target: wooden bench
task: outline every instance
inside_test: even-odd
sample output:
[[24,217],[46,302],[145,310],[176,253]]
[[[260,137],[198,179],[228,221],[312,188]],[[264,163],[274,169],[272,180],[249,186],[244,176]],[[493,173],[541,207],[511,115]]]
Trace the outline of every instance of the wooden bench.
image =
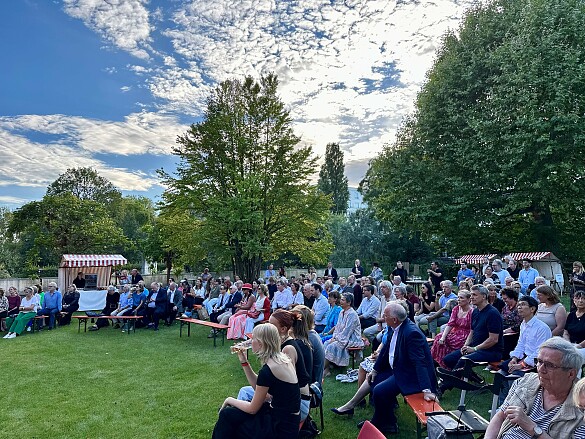
[[82,322],[84,323],[84,332],[87,332],[87,321],[90,319],[109,319],[111,320],[116,319],[125,320],[132,323],[132,328],[129,327],[127,331],[129,335],[131,331],[135,332],[135,322],[139,319],[143,319],[143,316],[136,316],[132,315],[126,316],[127,315],[117,316],[112,316],[108,315],[100,316],[96,316],[76,315],[71,317],[78,320],[78,332],[79,334]]
[[363,346],[355,347],[351,347],[347,348],[348,351],[350,356],[352,365],[352,369],[355,369],[355,363],[356,357],[362,356],[363,352],[370,344],[369,340],[366,338],[362,338],[363,344]]
[[424,393],[418,393],[404,396],[404,399],[407,404],[413,411],[416,417],[417,439],[421,439],[423,432],[426,428],[428,418],[427,414],[433,412],[444,411],[437,401],[426,401],[424,398]]
[[188,325],[188,337],[190,337],[190,327],[191,323],[212,328],[214,330],[213,335],[214,347],[216,347],[216,341],[218,331],[222,334],[222,346],[224,345],[225,339],[225,332],[228,328],[228,325],[224,325],[207,321],[197,319],[189,318],[179,318],[180,324],[180,337],[182,337],[182,329],[185,324]]

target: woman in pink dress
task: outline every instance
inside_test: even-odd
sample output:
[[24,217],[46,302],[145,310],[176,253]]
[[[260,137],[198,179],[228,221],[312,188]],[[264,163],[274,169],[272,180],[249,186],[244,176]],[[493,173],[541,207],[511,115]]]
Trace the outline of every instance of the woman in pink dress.
[[242,285],[243,294],[244,293],[242,301],[236,305],[237,311],[229,318],[227,336],[228,339],[244,339],[244,329],[248,311],[254,309],[256,298],[252,293],[252,284],[246,283]]
[[460,290],[458,294],[458,305],[453,308],[450,319],[444,331],[435,338],[431,351],[434,360],[443,368],[447,367],[443,361],[444,357],[451,352],[460,349],[463,345],[471,330],[471,318],[473,310],[470,304],[470,292],[466,290]]

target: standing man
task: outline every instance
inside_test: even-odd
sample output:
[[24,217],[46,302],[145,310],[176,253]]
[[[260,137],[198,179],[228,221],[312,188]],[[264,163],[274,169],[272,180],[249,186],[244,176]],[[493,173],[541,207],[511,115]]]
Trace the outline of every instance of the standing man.
[[375,281],[375,284],[376,288],[378,284],[382,279],[383,281],[383,272],[381,268],[380,267],[378,262],[374,262],[370,277],[373,277]]
[[351,271],[355,275],[355,279],[360,279],[364,274],[364,269],[361,265],[361,263],[359,259],[356,259]]
[[[54,282],[50,282],[48,285],[48,291],[44,295],[43,301],[41,309],[36,312],[38,316],[49,316],[49,325],[48,329],[51,330],[55,327],[56,314],[60,312],[62,308],[62,297],[61,293],[57,289],[57,284]],[[42,329],[44,323],[45,323],[43,318],[39,326],[39,330]]]
[[374,294],[374,286],[370,285],[366,285],[363,289],[363,299],[360,305],[357,310],[357,313],[360,320],[360,324],[362,329],[367,328],[376,324],[376,316],[378,315],[380,306],[380,301]]
[[314,301],[312,309],[314,313],[315,325],[315,329],[319,334],[324,330],[326,325],[329,308],[328,300],[321,293],[322,289],[319,284],[310,284],[311,291],[315,300]]
[[[388,341],[382,349],[371,372],[366,376],[372,387],[375,410],[371,422],[383,433],[398,433],[397,419],[394,411],[398,394],[407,395],[423,392],[427,401],[436,399],[435,393],[437,386],[432,356],[424,334],[408,319],[406,311],[402,305],[394,302],[385,307],[384,316],[387,326],[393,330],[388,335]],[[364,421],[358,424],[359,429],[364,425]]]
[[438,262],[434,261],[431,264],[431,268],[426,271],[429,275],[429,281],[433,286],[436,294],[441,290],[441,283],[444,279],[443,272],[439,266]]
[[456,284],[459,285],[461,281],[463,281],[467,278],[469,277],[474,278],[474,274],[475,275],[473,271],[467,267],[467,263],[463,260],[460,265],[460,269],[457,274],[457,280]]
[[72,283],[78,288],[76,289],[84,289],[86,284],[86,280],[85,280],[83,272],[81,272],[81,271],[77,273],[77,277],[74,279]]
[[272,277],[273,279],[276,275],[273,264],[269,264],[269,265],[266,271],[265,272],[265,282],[268,283],[268,280]]
[[327,267],[324,272],[324,277],[330,279],[336,284],[338,280],[338,274],[336,270],[333,266],[331,261],[329,261]]
[[536,284],[536,279],[539,275],[539,272],[535,269],[531,267],[531,260],[527,258],[522,260],[523,268],[520,272],[518,279],[521,285],[521,291],[523,294],[527,294],[528,287],[532,284]]

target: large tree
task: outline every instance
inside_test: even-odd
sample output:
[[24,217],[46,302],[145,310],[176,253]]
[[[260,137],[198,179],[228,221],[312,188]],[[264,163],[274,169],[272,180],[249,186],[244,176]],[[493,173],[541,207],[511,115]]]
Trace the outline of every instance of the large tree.
[[120,199],[121,193],[111,182],[97,173],[97,171],[91,168],[71,168],[62,174],[52,183],[47,187],[47,195],[51,196],[58,195],[62,195],[68,193],[82,200],[92,200],[107,205]]
[[324,163],[319,173],[318,187],[321,192],[331,195],[333,202],[331,212],[337,214],[345,214],[347,210],[349,198],[348,180],[344,173],[345,168],[344,159],[344,154],[338,143],[327,143]]
[[420,230],[425,238],[449,242],[454,252],[552,250],[564,255],[584,255],[580,243],[585,227],[581,219],[585,210],[585,168],[583,158],[585,146],[585,36],[585,3],[575,0],[496,0],[471,9],[467,14],[458,32],[447,34],[416,103],[416,111],[404,121],[394,144],[386,147],[380,156],[373,161],[363,184],[367,202],[375,209],[377,217],[399,229]]
[[197,241],[188,244],[210,249],[231,260],[234,271],[247,280],[254,279],[264,261],[291,250],[303,260],[324,260],[332,248],[328,234],[318,235],[319,226],[325,222],[329,209],[329,200],[308,183],[315,164],[315,159],[309,146],[299,146],[299,138],[293,133],[290,115],[277,95],[278,79],[270,73],[257,82],[250,77],[222,82],[208,98],[203,121],[191,126],[187,133],[179,137],[174,153],[181,158],[175,177],[161,171],[161,175],[168,188],[163,197],[167,206],[187,211],[199,225]]

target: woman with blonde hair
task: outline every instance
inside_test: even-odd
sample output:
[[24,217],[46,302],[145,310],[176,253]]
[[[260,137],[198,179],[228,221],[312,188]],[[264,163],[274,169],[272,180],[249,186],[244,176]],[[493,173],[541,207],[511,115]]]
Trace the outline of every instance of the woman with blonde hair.
[[[247,358],[247,348],[236,349],[241,364],[249,384],[254,388],[254,395],[251,401],[240,400],[230,397],[225,400],[219,413],[219,418],[214,428],[213,439],[251,438],[260,439],[270,438],[289,439],[298,438],[300,397],[298,380],[295,371],[295,367],[289,357],[281,351],[281,337],[277,328],[273,325],[268,323],[254,327],[251,348],[257,356],[262,366],[257,375],[251,368]],[[270,403],[266,402],[268,394],[272,397]]]

